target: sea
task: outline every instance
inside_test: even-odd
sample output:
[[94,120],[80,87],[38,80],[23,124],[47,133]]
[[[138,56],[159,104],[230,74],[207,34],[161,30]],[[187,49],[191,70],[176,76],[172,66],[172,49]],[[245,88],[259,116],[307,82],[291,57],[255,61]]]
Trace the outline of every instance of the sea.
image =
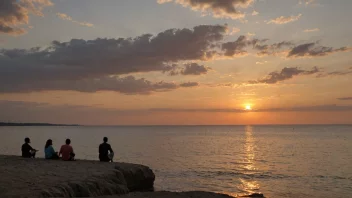
[[143,164],[149,166],[156,174],[155,190],[180,191],[192,191],[197,190],[224,193],[234,196],[239,196],[254,193],[262,193],[267,197],[274,197],[345,198],[352,197],[352,125],[276,125],[256,126],[100,126],[24,126],[0,127],[0,154],[7,155],[21,155],[20,149],[25,137],[30,137],[32,147],[38,149],[37,157],[44,157],[44,146],[47,139],[52,139],[54,147],[57,151],[66,139],[70,137],[77,159],[98,160],[98,147],[104,136],[108,137],[115,154],[115,161]]

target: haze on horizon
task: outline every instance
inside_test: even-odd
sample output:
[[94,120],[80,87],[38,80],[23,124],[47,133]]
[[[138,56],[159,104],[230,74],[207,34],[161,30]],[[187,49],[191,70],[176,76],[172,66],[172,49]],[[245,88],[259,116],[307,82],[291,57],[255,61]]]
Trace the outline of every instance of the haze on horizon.
[[21,122],[36,122],[96,125],[186,125],[255,124],[352,124],[352,73],[352,29],[350,25],[352,1],[338,0],[230,0],[226,1],[210,0],[147,0],[143,1],[113,0],[1,0],[0,8],[0,121]]

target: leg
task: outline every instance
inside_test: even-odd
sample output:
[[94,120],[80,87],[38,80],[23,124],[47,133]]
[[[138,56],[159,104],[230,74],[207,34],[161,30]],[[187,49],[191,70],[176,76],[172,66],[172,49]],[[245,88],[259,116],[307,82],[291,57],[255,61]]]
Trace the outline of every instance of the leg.
[[56,154],[55,152],[51,158],[52,159],[59,159],[58,153],[56,151]]
[[35,158],[36,152],[37,151],[32,151],[31,154],[30,158],[31,156],[31,158]]

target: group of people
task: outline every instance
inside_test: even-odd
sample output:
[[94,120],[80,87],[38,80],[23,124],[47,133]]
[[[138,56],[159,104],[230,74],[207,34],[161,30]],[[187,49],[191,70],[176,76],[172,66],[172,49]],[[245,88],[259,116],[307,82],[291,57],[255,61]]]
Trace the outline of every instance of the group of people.
[[[66,139],[65,144],[61,146],[60,151],[56,152],[53,147],[53,141],[49,138],[46,142],[44,149],[45,157],[45,159],[61,159],[65,161],[74,161],[75,159],[75,154],[71,145],[71,141],[70,139]],[[103,162],[113,162],[113,159],[114,153],[112,149],[110,144],[107,143],[109,138],[105,137],[103,139],[103,143],[99,145],[99,160]],[[24,139],[25,143],[23,144],[21,149],[22,153],[22,157],[27,158],[35,158],[37,150],[32,148],[30,145],[30,140],[28,137]]]

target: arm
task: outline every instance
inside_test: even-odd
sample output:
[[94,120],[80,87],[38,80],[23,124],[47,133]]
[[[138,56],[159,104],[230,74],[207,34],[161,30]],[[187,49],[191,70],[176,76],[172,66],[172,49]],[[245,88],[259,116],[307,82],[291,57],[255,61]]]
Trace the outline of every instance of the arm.
[[72,145],[71,147],[71,153],[75,154],[74,153],[74,151]]
[[29,145],[28,145],[30,149],[30,151],[39,151],[35,149],[34,149]]
[[111,145],[109,145],[109,149],[108,149],[112,154],[113,152],[113,151],[111,147]]
[[62,148],[61,146],[58,156],[59,154],[59,158],[62,153]]
[[55,154],[55,151],[53,147],[51,145],[50,148],[50,152],[51,154]]

